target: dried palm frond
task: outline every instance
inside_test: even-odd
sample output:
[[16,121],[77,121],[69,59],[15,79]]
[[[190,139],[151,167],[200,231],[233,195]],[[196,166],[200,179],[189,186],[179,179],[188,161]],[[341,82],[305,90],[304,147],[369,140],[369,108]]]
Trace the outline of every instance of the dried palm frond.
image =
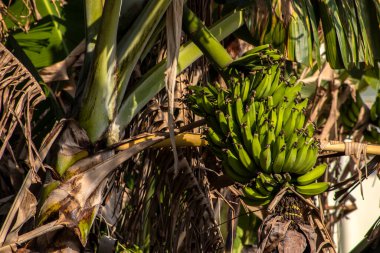
[[[32,117],[34,108],[40,101],[46,99],[39,84],[36,80],[17,58],[0,43],[0,113],[1,114],[0,123],[0,199],[8,197],[12,194],[15,194],[22,184],[22,179],[26,170],[30,169],[33,180],[30,181],[37,181],[38,177],[35,175],[36,169],[40,164],[39,155],[32,139]],[[16,198],[19,208],[12,207],[13,212],[2,222],[4,217],[0,217],[0,222],[2,225],[0,232],[0,246],[6,238],[11,239],[15,237],[23,224],[32,217],[34,216],[37,201],[34,196],[28,189],[22,188]],[[17,221],[11,228],[11,223],[17,212]]]
[[17,58],[0,43],[0,112],[1,116],[0,121],[0,180],[5,183],[1,183],[0,198],[5,197],[14,192],[21,184],[20,177],[24,172],[19,161],[25,159],[30,168],[34,168],[36,159],[36,149],[33,143],[31,134],[32,128],[31,121],[34,108],[41,100],[46,98],[40,86],[36,80]]

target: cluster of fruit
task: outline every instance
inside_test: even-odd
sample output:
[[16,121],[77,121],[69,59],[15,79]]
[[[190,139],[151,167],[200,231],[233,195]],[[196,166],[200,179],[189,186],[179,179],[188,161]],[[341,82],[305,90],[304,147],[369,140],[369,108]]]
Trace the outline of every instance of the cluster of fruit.
[[350,96],[347,100],[341,107],[341,113],[340,111],[342,125],[343,125],[346,130],[352,130],[356,125],[358,121],[359,116],[361,109],[365,105],[360,95],[360,94],[357,93],[356,97],[356,101]]
[[[318,166],[312,169],[316,162],[318,154],[318,142],[313,138],[314,126],[305,122],[305,109],[309,100],[300,98],[299,93],[302,87],[302,83],[296,83],[296,78],[292,77],[286,80],[281,65],[281,55],[278,61],[267,65],[259,65],[260,61],[255,61],[256,67],[254,72],[232,76],[227,82],[227,89],[217,86],[208,85],[204,87],[196,86],[190,87],[190,92],[187,98],[188,105],[195,113],[205,118],[208,126],[206,137],[213,152],[222,162],[224,173],[234,181],[244,184],[243,190],[246,201],[260,205],[268,203],[278,189],[285,184],[294,184],[297,191],[302,194],[312,196],[325,191],[329,186],[328,182],[318,183],[313,182],[324,173],[326,166]],[[250,51],[245,54],[253,54],[261,59],[270,50],[271,58],[276,59],[273,55],[273,49],[262,47],[254,51]]]

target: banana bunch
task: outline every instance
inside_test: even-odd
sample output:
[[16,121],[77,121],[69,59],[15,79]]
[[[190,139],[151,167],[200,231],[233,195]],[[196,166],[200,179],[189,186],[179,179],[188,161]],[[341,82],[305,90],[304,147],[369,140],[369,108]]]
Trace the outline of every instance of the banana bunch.
[[[320,144],[314,139],[314,125],[306,122],[305,112],[309,99],[302,99],[299,94],[303,83],[297,83],[295,77],[290,77],[286,81],[280,60],[276,63],[270,63],[263,69],[256,69],[248,74],[232,75],[226,81],[228,89],[224,89],[220,85],[194,86],[189,87],[190,91],[186,99],[187,103],[194,113],[204,117],[208,126],[206,137],[212,151],[222,162],[224,173],[233,180],[245,185],[243,189],[245,199],[249,202],[263,205],[269,202],[280,187],[287,183],[296,185],[296,190],[303,194],[312,196],[328,188],[328,183],[321,184],[313,182],[321,175],[315,171],[318,167],[313,168],[317,159]],[[252,54],[258,55],[272,52],[269,46],[265,45],[255,49],[255,53],[247,52],[245,56],[251,56],[250,60],[257,59]],[[239,64],[248,59],[243,56]],[[260,58],[270,59],[261,55]]]
[[369,141],[373,143],[380,143],[380,90],[379,90],[376,97],[375,101],[372,106],[370,110],[370,123],[371,123],[364,133],[364,135],[367,141]]
[[351,97],[349,97],[345,103],[341,106],[341,121],[344,128],[350,131],[355,127],[358,121],[359,114],[362,107],[365,107],[365,105],[360,95],[360,94],[357,93],[356,97],[356,101]]

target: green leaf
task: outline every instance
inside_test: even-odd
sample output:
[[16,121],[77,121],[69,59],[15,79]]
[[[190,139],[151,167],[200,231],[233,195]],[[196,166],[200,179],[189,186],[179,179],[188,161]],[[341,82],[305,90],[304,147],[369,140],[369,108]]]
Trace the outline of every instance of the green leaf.
[[[68,1],[68,3],[62,7],[47,0],[36,1],[37,8],[42,17],[43,18],[32,24],[30,30],[26,33],[20,30],[11,31],[11,33],[21,46],[36,68],[42,68],[64,59],[69,53],[84,37],[83,14],[84,13],[83,8],[82,1]],[[21,5],[22,0],[17,0],[15,4],[11,6],[10,10],[17,16],[23,14],[24,9],[22,3]]]

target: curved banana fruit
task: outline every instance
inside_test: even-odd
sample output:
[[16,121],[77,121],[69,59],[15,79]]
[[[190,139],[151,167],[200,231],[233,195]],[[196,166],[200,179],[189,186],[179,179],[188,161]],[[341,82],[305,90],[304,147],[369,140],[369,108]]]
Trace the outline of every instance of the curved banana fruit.
[[237,157],[232,151],[227,149],[226,152],[227,157],[226,160],[228,164],[236,174],[241,176],[243,177],[252,178],[254,175],[249,171],[248,171]]
[[297,143],[294,143],[292,147],[290,147],[290,150],[287,150],[286,155],[285,162],[282,168],[282,172],[291,172],[292,170],[297,157]]
[[224,174],[234,181],[245,184],[246,183],[247,183],[251,180],[247,177],[245,177],[238,174],[228,165],[227,161],[223,161],[222,164]]
[[297,185],[295,186],[295,190],[299,193],[306,196],[312,196],[320,194],[326,191],[330,185],[330,183],[328,182],[316,182],[318,183],[313,183],[306,185]]
[[246,197],[245,198],[244,196],[240,198],[248,205],[251,206],[264,206],[270,203],[272,199],[271,198],[269,195],[266,199],[256,200],[258,199],[253,199]]
[[244,196],[250,199],[257,200],[265,200],[269,198],[270,198],[270,196],[269,194],[265,195],[262,194],[258,191],[251,187],[247,186],[246,185],[243,189]]
[[299,185],[307,185],[311,183],[316,181],[319,178],[325,173],[327,166],[326,162],[315,167],[311,170],[303,175],[298,177],[297,178],[296,180]]
[[224,140],[223,142],[222,137],[219,136],[212,128],[208,128],[207,133],[207,139],[212,143],[217,146],[220,147],[224,147],[225,145]]

